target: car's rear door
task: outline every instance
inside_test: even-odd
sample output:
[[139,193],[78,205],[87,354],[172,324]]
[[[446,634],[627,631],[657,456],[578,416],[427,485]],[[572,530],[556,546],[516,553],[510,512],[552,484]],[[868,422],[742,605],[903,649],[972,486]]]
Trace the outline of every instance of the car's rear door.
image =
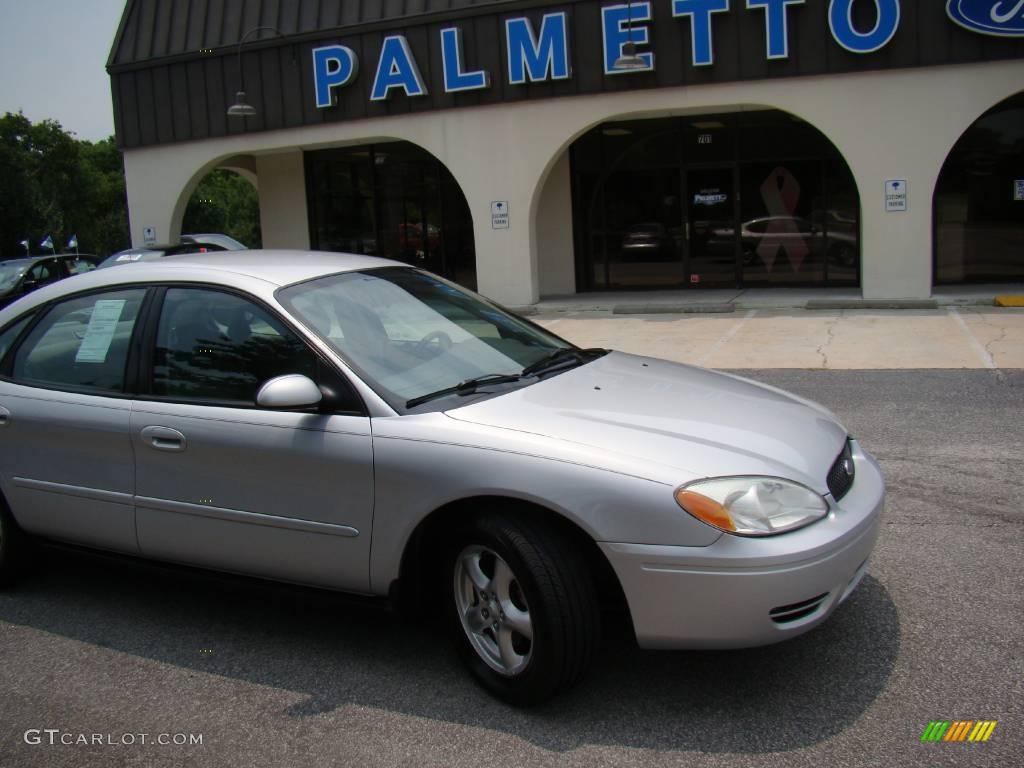
[[132,498],[134,491],[134,460],[128,432],[132,399],[125,393],[129,353],[146,293],[144,287],[103,291],[66,298],[40,310],[5,329],[0,372],[0,486],[17,521],[27,531],[57,539],[128,552],[137,552]]
[[[152,322],[149,360],[143,363],[141,395],[134,404],[130,427],[137,467],[136,520],[141,551],[148,556],[236,572],[358,591],[368,591],[373,469],[370,423],[355,395],[345,396],[345,384],[278,315],[252,298],[209,286],[171,286],[162,291]],[[255,406],[256,389],[271,377],[302,373],[341,394],[335,412],[272,410]]]

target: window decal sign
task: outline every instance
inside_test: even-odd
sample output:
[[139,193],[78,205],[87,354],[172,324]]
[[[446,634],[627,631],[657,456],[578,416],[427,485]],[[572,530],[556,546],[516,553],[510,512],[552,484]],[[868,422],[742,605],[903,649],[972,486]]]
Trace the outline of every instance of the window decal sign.
[[119,320],[126,301],[122,300],[100,300],[96,302],[84,337],[75,358],[75,363],[101,363],[105,362]]
[[767,272],[771,272],[781,249],[786,251],[794,271],[799,271],[803,262],[810,254],[810,249],[798,226],[794,216],[798,206],[801,194],[801,187],[799,182],[789,169],[780,166],[776,168],[765,178],[760,188],[762,198],[771,220],[755,251],[765,264]]
[[1024,0],[947,0],[947,14],[956,24],[975,32],[988,35],[1008,37],[1024,37]]

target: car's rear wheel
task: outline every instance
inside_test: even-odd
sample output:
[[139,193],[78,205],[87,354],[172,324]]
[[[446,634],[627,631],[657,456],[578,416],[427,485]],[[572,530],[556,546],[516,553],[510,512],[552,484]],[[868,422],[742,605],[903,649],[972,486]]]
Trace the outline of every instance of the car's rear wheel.
[[592,661],[600,640],[600,612],[593,584],[580,552],[562,533],[547,525],[502,514],[482,515],[458,534],[448,559],[450,623],[460,652],[476,679],[497,696],[510,703],[524,705],[540,703],[577,682]]

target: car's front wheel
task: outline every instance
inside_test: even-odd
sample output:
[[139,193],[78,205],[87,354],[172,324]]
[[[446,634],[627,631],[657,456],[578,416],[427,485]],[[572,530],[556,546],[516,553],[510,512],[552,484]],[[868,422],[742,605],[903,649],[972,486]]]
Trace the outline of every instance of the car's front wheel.
[[494,694],[511,704],[526,705],[540,703],[577,682],[593,659],[600,640],[600,613],[594,587],[580,550],[552,526],[503,514],[480,516],[457,536],[449,558],[451,626],[460,652],[475,677]]

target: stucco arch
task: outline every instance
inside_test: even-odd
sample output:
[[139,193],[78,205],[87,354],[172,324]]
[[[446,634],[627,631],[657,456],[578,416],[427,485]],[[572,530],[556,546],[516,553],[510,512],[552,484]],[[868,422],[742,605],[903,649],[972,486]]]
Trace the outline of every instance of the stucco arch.
[[1024,96],[1024,91],[1018,87],[1001,97],[989,102],[976,112],[966,124],[960,126],[954,125],[949,126],[947,133],[947,138],[952,137],[947,146],[937,170],[931,192],[933,203],[935,198],[937,184],[943,168],[950,155],[961,140],[974,125],[991,110],[1016,97]]

